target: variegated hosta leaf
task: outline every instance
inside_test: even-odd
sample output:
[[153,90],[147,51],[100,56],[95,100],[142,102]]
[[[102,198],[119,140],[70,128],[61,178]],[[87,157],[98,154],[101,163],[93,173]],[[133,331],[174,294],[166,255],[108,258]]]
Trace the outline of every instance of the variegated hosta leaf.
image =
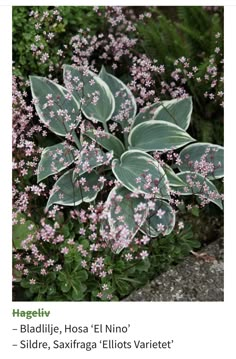
[[176,149],[181,147],[191,142],[195,141],[188,133],[179,127],[171,123],[163,121],[150,120],[145,122],[138,125],[131,130],[128,140],[130,145],[132,149],[137,149],[148,152],[157,150],[160,151]]
[[58,204],[66,206],[76,206],[83,202],[89,202],[93,201],[96,197],[99,191],[102,189],[103,185],[102,183],[98,181],[99,177],[95,172],[86,173],[81,176],[73,183],[73,169],[70,169],[61,176],[54,185],[49,198],[47,204],[46,208],[48,208],[53,204]]
[[84,173],[87,172],[91,172],[93,168],[100,167],[98,166],[105,165],[109,165],[111,160],[113,156],[112,152],[105,153],[101,150],[98,148],[94,148],[94,145],[92,149],[91,149],[89,145],[89,148],[84,148],[80,153],[75,163],[75,167],[73,177],[74,181],[76,179]]
[[147,216],[148,210],[147,201],[145,200],[143,195],[136,195],[124,187],[114,187],[110,193],[107,199],[108,213],[108,221],[111,228],[115,236],[114,240],[116,243],[119,242],[119,248],[124,248],[128,246],[135,235],[140,228],[143,224]]
[[[80,127],[80,141],[83,148],[85,144],[91,144],[95,141],[88,136],[86,136],[86,132],[89,131],[95,131],[95,128],[91,121],[84,119],[81,124]],[[107,133],[104,131],[103,129],[104,133]]]
[[115,228],[111,228],[108,221],[108,220],[107,216],[106,218],[102,218],[100,222],[100,227],[99,232],[101,237],[103,241],[107,243],[111,249],[113,253],[119,254],[124,248],[128,246],[130,242],[126,240],[124,241],[119,241],[117,237],[118,237]]
[[167,178],[163,169],[158,162],[153,159],[153,157],[146,153],[138,150],[130,150],[123,153],[120,160],[114,159],[112,163],[112,168],[113,172],[118,180],[128,189],[132,192],[139,193],[151,194],[156,196],[156,197],[169,199],[169,188],[167,184]]
[[172,123],[176,125],[185,130],[188,128],[191,120],[191,116],[193,108],[192,101],[192,97],[187,97],[189,98],[179,99],[174,99],[167,101],[162,101],[160,106],[155,113],[153,120],[160,121],[164,121]]
[[43,152],[42,152],[40,161],[38,167],[37,181],[39,182],[51,175],[59,172],[67,167],[74,162],[78,154],[78,150],[67,142],[66,141],[49,147],[44,148]]
[[132,127],[133,128],[139,124],[153,119],[155,114],[157,110],[161,105],[161,103],[155,103],[149,106],[145,106],[147,107],[142,108],[135,118],[133,122]]
[[85,134],[81,134],[80,136],[80,140],[82,147],[82,149],[85,145],[89,144],[87,145],[90,145],[94,143],[94,140],[89,137],[84,135]]
[[76,68],[69,65],[64,65],[64,82],[68,90],[73,93],[75,99],[81,102],[81,108],[83,113],[86,117],[94,122],[98,121],[104,124],[110,119],[113,113],[115,106],[115,101],[113,96],[107,84],[97,75],[91,71],[84,67]]
[[207,143],[196,143],[188,146],[183,149],[180,153],[180,158],[182,162],[179,166],[180,171],[192,171],[197,172],[205,176],[210,179],[215,179],[220,178],[224,176],[224,148],[218,145]]
[[169,185],[172,187],[180,187],[184,185],[184,183],[180,178],[174,171],[171,167],[166,164],[164,164],[163,168],[167,177],[168,181],[169,181]]
[[178,174],[178,176],[181,180],[185,182],[185,186],[177,188],[177,193],[181,194],[182,195],[192,195],[192,194],[196,195],[200,198],[202,205],[204,205],[210,202],[212,202],[216,204],[219,208],[223,209],[221,196],[218,191],[214,184],[211,181],[199,174],[194,172],[186,171],[187,172],[182,172]]
[[66,136],[68,132],[72,132],[77,126],[80,119],[80,103],[63,87],[46,78],[35,76],[30,77],[31,90],[37,113],[39,116],[41,121],[53,132],[58,135],[62,136]]
[[171,206],[166,202],[161,200],[157,200],[154,202],[153,200],[153,208],[150,210],[147,218],[141,229],[146,234],[151,237],[156,237],[161,234],[163,235],[167,235],[172,232],[173,229],[175,225],[175,213]]
[[113,135],[104,131],[93,129],[85,131],[85,135],[97,142],[98,144],[104,148],[109,151],[113,151],[114,155],[114,156],[119,158],[125,150],[123,143],[116,137]]
[[114,76],[108,73],[103,66],[99,74],[100,78],[107,83],[114,97],[115,101],[115,109],[112,116],[112,120],[120,123],[123,128],[129,125],[127,121],[132,119],[135,116],[137,108],[135,99],[132,93],[126,85],[120,80]]

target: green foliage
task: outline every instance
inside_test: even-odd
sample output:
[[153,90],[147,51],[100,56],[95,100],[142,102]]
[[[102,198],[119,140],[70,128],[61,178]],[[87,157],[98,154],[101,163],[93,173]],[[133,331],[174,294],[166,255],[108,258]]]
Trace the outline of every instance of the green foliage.
[[[179,62],[175,67],[181,70],[182,75],[187,71],[192,71],[193,66],[197,68],[194,78],[189,78],[184,76],[186,83],[184,86],[188,92],[194,99],[194,110],[191,131],[194,137],[200,138],[205,142],[214,142],[219,144],[223,144],[223,129],[222,124],[223,112],[219,104],[223,99],[217,97],[217,93],[223,91],[223,85],[221,79],[223,76],[223,65],[222,61],[223,51],[223,7],[219,7],[218,11],[213,13],[199,6],[179,6],[168,8],[163,7],[152,8],[152,18],[147,21],[138,24],[139,38],[139,50],[154,59],[157,59],[159,64],[164,64],[166,71],[157,78],[157,87],[161,80],[170,83],[170,75],[174,70],[174,64],[176,60],[184,56],[189,64],[189,68],[184,69]],[[211,87],[211,80],[204,76],[209,76],[207,70],[210,65],[212,60],[217,69],[217,83],[215,87]],[[213,101],[203,95],[207,92],[213,92],[215,98]],[[219,47],[220,53],[215,52],[215,47]],[[220,34],[220,37],[216,39],[216,34]],[[196,78],[202,79],[198,82]],[[215,130],[216,127],[220,129]]]
[[[93,72],[81,67],[82,68],[75,68],[68,65],[63,65],[63,76],[65,85],[72,89],[71,93],[72,93],[79,105],[81,103],[81,109],[82,112],[86,118],[94,122],[98,121],[105,124],[111,117],[114,111],[115,107],[115,101],[113,95],[109,89],[108,85],[98,76]],[[78,89],[77,79],[84,85]],[[81,97],[85,101],[81,102]]]
[[[91,6],[13,6],[12,14],[13,30],[13,50],[14,72],[15,75],[27,78],[29,73],[43,75],[48,72],[49,66],[62,65],[62,62],[70,62],[72,52],[68,47],[71,37],[77,33],[80,28],[90,28],[92,34],[96,33],[103,25],[102,18],[98,17]],[[32,53],[30,45],[35,44],[35,36],[40,34],[42,43],[44,47],[44,52],[49,53],[49,63],[42,64]],[[48,11],[50,15],[47,19],[43,21],[41,29],[36,30],[35,26],[46,11]],[[53,47],[45,38],[44,31],[46,35],[52,31],[55,35],[53,39]],[[64,20],[60,22],[56,22],[56,16],[51,16],[55,9],[59,10],[61,16]],[[63,44],[67,46],[67,51],[65,51],[63,59],[60,59],[56,52],[63,48]],[[36,19],[29,17],[30,11],[38,11],[39,15]],[[55,73],[60,73],[60,66],[56,66]]]
[[219,8],[218,12],[214,13],[210,13],[206,11],[203,7],[193,6],[181,6],[177,8],[177,12],[179,20],[178,27],[180,31],[185,37],[186,42],[182,43],[182,46],[186,46],[187,52],[191,58],[198,57],[202,54],[202,56],[207,56],[211,55],[214,51],[215,45],[215,39],[214,37],[217,32],[223,33],[223,7]]
[[136,114],[137,110],[137,107],[135,99],[133,95],[129,89],[124,83],[114,76],[105,71],[107,70],[103,67],[102,68],[99,75],[102,80],[109,86],[111,92],[114,97],[115,103],[115,107],[112,116],[113,116],[113,120],[116,121],[122,125],[126,123],[125,122],[124,119],[122,122],[121,117],[121,113],[124,112],[124,105],[127,101],[129,104],[125,109],[125,114],[124,118],[128,120],[134,118]]
[[168,268],[170,264],[176,264],[180,262],[192,249],[200,248],[201,245],[199,239],[193,234],[192,229],[189,224],[184,230],[179,233],[172,232],[170,235],[161,238],[157,241],[153,241],[151,246],[152,250],[152,255],[150,256],[151,262],[151,272],[155,275],[160,274],[164,270]]
[[184,183],[177,175],[174,171],[169,165],[165,163],[163,167],[168,181],[171,187],[176,188],[180,187],[184,185]]
[[174,99],[170,101],[162,101],[162,106],[159,106],[157,110],[155,111],[155,115],[153,119],[158,119],[158,121],[165,121],[173,124],[176,125],[185,130],[187,130],[189,126],[191,120],[191,116],[193,108],[192,100],[191,96],[186,98],[180,99]]
[[[103,187],[101,183],[98,183],[99,176],[94,172],[87,173],[77,177],[75,184],[73,177],[73,169],[70,169],[61,176],[58,180],[54,186],[53,192],[50,196],[47,203],[47,208],[56,203],[61,204],[65,206],[76,206],[84,202],[92,202],[96,197],[98,193]],[[90,185],[90,189],[87,190],[81,186],[79,181],[83,178]],[[96,190],[93,186],[97,186]]]
[[122,142],[118,138],[113,135],[109,133],[106,134],[106,136],[99,137],[98,138],[96,129],[90,129],[86,130],[86,137],[87,137],[95,141],[99,145],[103,148],[109,151],[113,151],[114,155],[114,157],[120,158],[120,157],[124,151],[125,153],[125,148]]
[[224,175],[224,150],[222,146],[217,145],[213,145],[209,143],[195,143],[197,144],[192,144],[185,147],[180,153],[180,158],[182,162],[179,167],[181,171],[196,170],[204,166],[207,168],[207,166],[211,166],[213,174],[212,175],[210,170],[209,173],[206,173],[207,178],[212,179],[222,178]]
[[[57,135],[62,136],[66,136],[71,130],[71,126],[77,126],[79,122],[79,119],[77,115],[80,111],[80,102],[71,95],[68,90],[52,81],[46,78],[42,77],[34,76],[30,76],[30,82],[33,100],[35,101],[35,107],[37,112],[40,119],[51,131]],[[69,95],[69,99],[66,104],[66,113],[63,106],[65,102],[68,97]]]
[[[158,240],[152,240],[149,246],[143,245],[142,250],[150,250],[150,256],[144,259],[136,258],[128,261],[124,258],[129,251],[127,248],[121,253],[114,256],[107,252],[105,263],[105,268],[112,272],[104,278],[94,278],[88,270],[81,268],[82,255],[78,251],[76,247],[80,245],[87,250],[89,246],[89,242],[82,237],[75,237],[75,246],[70,246],[69,252],[59,259],[63,269],[57,272],[50,272],[44,277],[39,274],[40,268],[35,268],[34,273],[30,273],[37,279],[35,283],[31,284],[29,278],[20,278],[16,285],[17,296],[16,300],[53,301],[107,301],[110,294],[113,301],[120,300],[129,294],[135,289],[140,287],[157,275],[166,270],[171,264],[175,264],[182,260],[192,250],[200,247],[200,241],[194,237],[190,224],[185,229],[178,233],[174,232],[164,237],[160,236]],[[53,249],[49,243],[45,245],[45,254]],[[95,258],[100,255],[100,251],[96,254],[92,255],[86,259],[91,261]],[[133,244],[133,251],[138,251],[138,246]],[[97,295],[102,292],[102,297]],[[108,289],[102,289],[106,285]]]
[[[130,134],[129,139],[129,143],[132,148],[136,148],[141,150],[145,152],[156,151],[163,151],[173,149],[177,149],[191,142],[195,141],[187,132],[180,127],[167,121],[157,120],[154,119],[141,123],[133,128]],[[156,118],[158,119],[158,115]]]
[[28,239],[28,238],[32,238],[29,240],[33,241],[35,240],[35,236],[36,226],[34,222],[30,220],[26,219],[24,215],[19,213],[16,218],[17,222],[17,224],[13,225],[12,236],[13,234],[13,248],[16,249],[22,249],[22,242]]
[[[110,208],[108,221],[110,222],[110,227],[112,232],[116,233],[120,231],[120,227],[125,226],[119,213],[124,213],[126,217],[126,228],[128,231],[129,238],[127,238],[127,241],[131,241],[133,237],[139,230],[141,225],[143,225],[147,218],[148,213],[147,208],[142,208],[139,210],[135,212],[135,208],[138,208],[142,203],[143,199],[132,196],[131,192],[124,187],[115,186],[109,194],[107,200],[107,204],[108,202]],[[139,223],[136,223],[134,219],[136,212],[137,212],[140,217]],[[121,199],[118,203],[114,200],[118,195]]]
[[[127,151],[123,153],[119,160],[113,160],[113,166],[112,170],[117,180],[125,187],[130,191],[137,194],[151,194],[154,184],[152,186],[145,188],[145,181],[141,179],[144,177],[145,172],[153,178],[158,179],[159,197],[166,199],[170,199],[169,190],[167,183],[167,179],[164,171],[162,167],[154,160],[152,156],[148,154],[143,151],[133,149]],[[136,180],[140,178],[140,182]]]
[[[21,6],[15,6],[12,8],[13,40],[13,59],[15,67],[14,72],[17,76],[21,76],[25,77],[28,76],[28,69],[30,68],[32,73],[37,72],[38,74],[45,69],[40,69],[32,55],[30,47],[33,42],[34,44],[34,37],[36,33],[34,26],[29,20],[29,16],[30,8]],[[42,7],[42,11],[47,9],[46,7]]]
[[[159,236],[159,235],[164,232],[160,229],[159,229],[158,225],[164,225],[165,230],[164,234],[166,235],[170,234],[173,230],[175,225],[175,214],[173,211],[171,206],[166,202],[162,200],[157,200],[155,203],[155,207],[150,211],[148,216],[146,220],[141,229],[142,230],[150,236],[155,238]],[[157,215],[160,211],[160,215],[158,217]],[[163,220],[162,218],[163,215]]]
[[223,209],[222,200],[220,194],[219,194],[217,189],[213,183],[204,176],[200,174],[195,172],[185,171],[186,172],[181,172],[177,175],[181,180],[185,182],[185,185],[181,187],[178,187],[178,192],[182,195],[195,195],[201,199],[203,203],[207,203],[212,202],[216,204],[219,208]]
[[[199,173],[191,172],[181,172],[176,174],[168,165],[164,167],[164,160],[161,164],[152,156],[154,151],[166,151],[180,148],[195,140],[184,130],[189,127],[192,111],[192,99],[185,99],[165,101],[156,108],[152,106],[152,111],[147,110],[148,118],[139,117],[139,123],[132,127],[132,122],[135,122],[136,108],[133,96],[124,83],[115,77],[109,75],[103,67],[99,76],[85,68],[64,65],[64,81],[67,89],[48,80],[37,76],[31,77],[31,89],[35,103],[35,108],[40,118],[55,134],[63,136],[75,142],[80,151],[77,157],[76,152],[69,161],[63,154],[69,149],[69,154],[76,150],[72,145],[68,145],[64,142],[51,147],[49,152],[53,161],[44,158],[49,149],[43,151],[39,167],[39,174],[43,163],[43,177],[59,172],[75,161],[75,168],[70,169],[59,178],[54,185],[47,203],[47,209],[56,203],[67,206],[77,206],[84,202],[92,202],[103,187],[99,175],[112,172],[114,179],[122,186],[109,194],[107,202],[108,219],[106,223],[116,244],[116,251],[120,251],[127,245],[119,244],[119,236],[126,232],[126,243],[129,243],[140,228],[148,234],[155,236],[161,233],[168,234],[173,230],[175,223],[175,217],[172,207],[158,199],[171,200],[170,194],[177,189],[177,194],[186,195],[196,194],[202,201],[212,202],[222,208],[221,196],[212,182]],[[193,161],[194,165],[207,158],[206,154],[209,146],[214,149],[218,147],[205,144],[186,146],[182,160],[187,156]],[[123,146],[120,140],[110,134],[107,123],[111,118],[121,124],[123,139]],[[86,136],[86,123],[89,127],[87,136],[94,141],[88,146],[87,141],[80,143],[76,133],[76,129],[84,115],[86,118],[82,135]],[[105,131],[91,131],[88,119],[95,125],[99,122],[103,125]],[[216,163],[212,163],[211,172],[211,179],[219,177]],[[134,194],[137,198],[129,203],[129,209],[122,201],[130,199]],[[111,151],[105,153],[96,146],[96,142]],[[217,158],[223,160],[223,148]],[[120,90],[125,95],[115,99]],[[147,218],[151,218],[149,225],[143,225]],[[123,112],[128,102],[128,114]],[[158,214],[162,207],[166,208],[162,214]],[[101,172],[97,173],[97,168],[102,165]],[[110,165],[113,154],[113,145],[115,157]],[[101,138],[106,138],[105,147]],[[219,176],[223,175],[223,167]],[[169,183],[165,169],[170,179]],[[180,172],[183,167],[179,166]]]
[[[127,86],[103,67],[98,75],[85,69],[64,65],[64,86],[50,80],[56,78],[62,83],[62,64],[71,62],[72,50],[68,45],[72,36],[89,27],[88,35],[99,34],[101,28],[107,36],[107,18],[96,14],[91,7],[22,6],[13,8],[13,46],[14,74],[27,80],[29,72],[40,76],[31,76],[31,89],[37,113],[44,125],[53,132],[46,137],[35,137],[38,145],[44,148],[37,172],[38,182],[45,180],[46,191],[43,197],[34,199],[29,217],[19,213],[13,228],[14,274],[16,300],[54,301],[95,301],[120,300],[185,257],[192,250],[200,247],[200,238],[205,229],[199,231],[198,221],[202,221],[202,205],[211,202],[209,206],[217,215],[222,207],[222,181],[210,182],[223,176],[223,148],[209,142],[222,143],[222,110],[202,94],[209,89],[209,82],[188,79],[184,86],[191,96],[183,99],[166,100],[166,95],[160,95],[162,101],[143,108],[138,114],[135,98]],[[217,64],[217,79],[223,75],[223,67],[217,54],[213,54],[217,45],[223,51],[222,37],[216,42],[215,34],[223,32],[222,9],[211,15],[201,7],[173,7],[169,10],[151,7],[153,18],[138,24],[139,40],[134,50],[158,59],[158,64],[165,64],[166,72],[156,76],[157,91],[161,81],[171,82],[174,61],[184,55],[191,67],[198,66],[196,76],[204,78],[211,60]],[[76,216],[91,204],[91,208],[100,201],[105,210],[95,226],[91,218],[84,226]],[[50,58],[44,63],[30,50],[36,35],[41,37],[39,42]],[[32,168],[17,187],[21,190],[32,190],[36,173]],[[187,145],[180,154],[181,164],[168,159],[168,153]],[[193,229],[187,225],[183,231],[174,226],[179,216],[194,224]],[[92,271],[100,259],[104,260],[104,276]],[[47,224],[55,234],[53,240],[44,240],[43,235]],[[129,61],[128,57],[117,71],[127,80],[128,76],[123,70]],[[96,68],[102,61],[99,50],[93,54]],[[52,12],[58,9],[64,21],[58,21]],[[91,249],[93,235],[97,238],[99,248]],[[203,144],[188,144],[195,141],[191,136],[202,139]],[[213,92],[222,91],[222,85],[219,80]],[[38,17],[28,17],[31,10],[38,13]],[[47,213],[44,213],[45,199],[48,192]],[[44,12],[48,11],[50,15],[40,22]],[[52,41],[47,40],[47,34],[54,33]],[[123,235],[128,243],[118,242]],[[186,75],[179,61],[176,65]],[[204,208],[204,216],[208,216],[210,211]],[[52,95],[53,104],[49,103],[48,95]],[[62,236],[62,242],[56,242],[57,236]],[[86,235],[80,235],[86,225]],[[63,57],[56,53],[63,49]],[[36,30],[37,23],[41,23],[41,28]],[[19,170],[14,173],[18,180]],[[26,239],[28,247],[22,246]],[[142,239],[148,235],[147,243]],[[199,204],[192,206],[192,200]],[[106,232],[110,235],[107,241]]]
[[[38,172],[37,181],[39,182],[51,175],[55,173],[57,173],[61,171],[67,167],[72,163],[75,161],[76,155],[75,148],[71,146],[68,146],[67,142],[63,142],[49,147],[44,148],[42,155],[41,153],[41,158],[40,162],[38,166]],[[63,158],[63,161],[59,161],[60,156],[64,157]],[[53,157],[53,161],[51,161],[52,156]]]
[[146,23],[139,23],[138,28],[139,34],[142,40],[141,45],[148,56],[158,59],[159,63],[164,63],[168,70],[173,69],[173,62],[179,57],[184,56],[191,59],[195,65],[203,68],[207,66],[207,61],[214,51],[215,45],[215,34],[219,32],[223,34],[223,7],[216,14],[209,13],[202,7],[198,6],[178,6],[173,9],[174,17],[169,10],[164,11],[161,7],[156,8],[152,8],[152,18]]

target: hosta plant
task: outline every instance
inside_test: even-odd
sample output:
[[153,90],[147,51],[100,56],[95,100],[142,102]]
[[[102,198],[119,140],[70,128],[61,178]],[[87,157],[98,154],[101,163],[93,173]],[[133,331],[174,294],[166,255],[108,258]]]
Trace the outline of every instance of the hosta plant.
[[193,104],[191,97],[159,102],[143,108],[137,113],[136,101],[128,87],[122,82],[102,68],[98,75],[84,67],[73,67],[65,64],[63,73],[64,79],[64,87],[46,78],[35,76],[30,77],[32,95],[36,110],[40,119],[57,137],[57,143],[43,150],[38,168],[38,182],[56,174],[58,178],[50,192],[46,209],[56,204],[64,206],[77,206],[92,202],[96,199],[106,201],[101,207],[100,235],[110,243],[113,250],[118,252],[129,245],[138,231],[149,237],[156,237],[169,234],[174,228],[176,210],[182,196],[196,196],[199,205],[203,206],[211,202],[222,209],[222,196],[212,181],[223,177],[223,147],[206,143],[199,143],[186,132],[190,124]]

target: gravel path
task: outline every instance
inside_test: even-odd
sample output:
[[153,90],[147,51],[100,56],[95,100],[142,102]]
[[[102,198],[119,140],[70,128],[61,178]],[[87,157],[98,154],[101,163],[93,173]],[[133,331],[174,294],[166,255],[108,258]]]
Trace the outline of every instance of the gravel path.
[[142,288],[134,292],[123,301],[207,301],[224,301],[224,291],[223,287],[224,283],[223,268],[223,240],[219,239],[206,247],[200,251],[195,255],[191,255],[188,257],[181,263],[173,267],[166,272],[162,274]]

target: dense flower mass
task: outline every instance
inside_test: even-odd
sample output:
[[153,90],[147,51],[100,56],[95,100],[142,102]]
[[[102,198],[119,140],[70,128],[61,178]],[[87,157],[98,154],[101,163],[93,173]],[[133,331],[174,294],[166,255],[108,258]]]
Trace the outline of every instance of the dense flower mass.
[[[195,83],[204,84],[200,97],[217,106],[223,106],[223,83],[222,36],[220,32],[214,34],[215,48],[204,70],[182,54],[173,62],[171,71],[163,64],[139,50],[139,23],[147,23],[154,16],[148,11],[140,12],[128,7],[94,7],[94,16],[104,20],[104,29],[95,32],[88,28],[82,28],[72,37],[70,42],[53,47],[64,20],[60,7],[46,9],[40,8],[31,10],[29,18],[35,30],[34,41],[29,47],[34,59],[44,70],[44,77],[29,72],[27,80],[13,75],[13,267],[13,282],[25,289],[25,298],[41,300],[118,300],[129,293],[135,285],[144,283],[152,266],[173,241],[181,246],[188,240],[184,220],[188,213],[195,213],[211,203],[221,209],[223,197],[217,184],[211,182],[223,178],[223,147],[206,142],[198,143],[187,131],[190,125],[194,102],[191,91]],[[185,249],[191,250],[191,245],[186,243]]]
[[[193,86],[195,82],[204,84],[205,91],[200,95],[223,106],[223,76],[222,72],[223,62],[222,35],[220,32],[215,33],[215,47],[211,55],[208,60],[208,66],[204,67],[203,71],[187,57],[181,56],[174,61],[170,79],[166,80],[165,71],[166,73],[165,64],[158,63],[158,58],[154,59],[149,58],[146,54],[137,53],[135,48],[139,40],[137,36],[137,29],[140,23],[147,21],[153,15],[149,12],[137,15],[129,7],[108,7],[100,9],[95,7],[94,10],[98,17],[102,17],[107,24],[107,29],[108,33],[93,34],[90,28],[83,29],[79,29],[77,34],[71,38],[70,44],[64,44],[56,51],[57,59],[57,64],[51,62],[49,53],[44,50],[51,51],[49,43],[53,43],[57,28],[63,20],[59,9],[47,11],[40,14],[38,10],[30,13],[33,22],[36,30],[35,43],[31,44],[31,50],[33,54],[41,64],[48,63],[49,77],[53,77],[54,71],[62,65],[65,57],[65,52],[71,51],[73,54],[71,58],[72,62],[78,66],[88,66],[94,71],[99,71],[99,64],[106,64],[110,66],[115,74],[120,72],[125,65],[128,69],[132,80],[127,84],[135,94],[137,103],[141,106],[164,99],[168,96],[174,98],[188,96],[188,88]],[[52,27],[55,32],[48,32],[44,30]]]

